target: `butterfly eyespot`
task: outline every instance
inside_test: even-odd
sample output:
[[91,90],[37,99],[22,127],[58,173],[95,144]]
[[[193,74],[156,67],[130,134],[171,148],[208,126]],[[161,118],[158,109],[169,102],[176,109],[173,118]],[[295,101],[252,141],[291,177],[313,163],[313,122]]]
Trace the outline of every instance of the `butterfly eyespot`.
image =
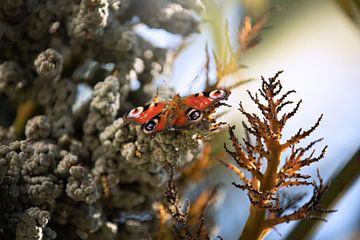
[[227,94],[227,92],[223,90],[221,90],[217,89],[219,90],[214,90],[209,93],[209,97],[213,99],[215,99],[224,98]]
[[142,128],[145,133],[147,134],[151,133],[155,130],[157,123],[158,125],[158,120],[159,119],[156,118],[152,119],[145,123]]
[[132,118],[137,118],[144,110],[144,108],[140,106],[141,107],[137,107],[133,109],[128,113],[127,117]]
[[187,115],[189,120],[192,121],[197,121],[202,118],[202,114],[203,115],[201,111],[196,109],[190,109],[189,111],[188,109]]

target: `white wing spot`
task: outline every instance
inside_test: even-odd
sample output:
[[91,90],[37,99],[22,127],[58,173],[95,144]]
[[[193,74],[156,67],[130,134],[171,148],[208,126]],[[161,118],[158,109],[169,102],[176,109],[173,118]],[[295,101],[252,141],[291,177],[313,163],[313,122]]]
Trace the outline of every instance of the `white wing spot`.
[[140,107],[135,108],[130,111],[128,115],[128,117],[132,118],[136,118],[137,117],[143,112],[144,108],[140,106]]
[[212,91],[209,93],[209,97],[213,99],[215,99],[222,98],[226,96],[226,92],[223,90],[215,90],[213,91]]

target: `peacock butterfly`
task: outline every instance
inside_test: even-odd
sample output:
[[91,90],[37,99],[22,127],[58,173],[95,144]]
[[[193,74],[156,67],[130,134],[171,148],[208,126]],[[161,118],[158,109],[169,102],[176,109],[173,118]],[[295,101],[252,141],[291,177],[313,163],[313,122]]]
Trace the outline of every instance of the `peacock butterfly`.
[[230,91],[226,89],[218,89],[212,91],[202,92],[192,95],[181,97],[177,93],[171,100],[151,103],[146,105],[137,107],[129,111],[124,118],[128,121],[134,122],[142,125],[142,129],[145,134],[152,134],[164,131],[165,130],[172,130],[183,129],[191,125],[198,123],[212,112],[216,108],[222,104],[221,101],[227,99],[230,93]]

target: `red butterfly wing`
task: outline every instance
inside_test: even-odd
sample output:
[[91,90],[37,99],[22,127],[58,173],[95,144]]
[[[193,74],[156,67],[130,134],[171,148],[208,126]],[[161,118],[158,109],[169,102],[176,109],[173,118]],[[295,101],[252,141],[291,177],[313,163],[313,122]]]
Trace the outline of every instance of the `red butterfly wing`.
[[133,109],[126,114],[126,119],[129,120],[134,121],[140,124],[143,124],[154,118],[156,116],[160,114],[166,107],[168,103],[166,102],[157,102],[159,103],[154,103],[143,106],[138,107]]
[[184,104],[190,107],[195,108],[199,110],[204,110],[207,108],[212,104],[214,100],[204,96],[191,95],[184,98]]
[[159,114],[147,122],[142,125],[142,129],[145,134],[154,134],[165,130],[166,129],[166,125],[167,119],[165,114]]
[[214,105],[222,100],[226,100],[230,94],[229,90],[218,89],[218,90],[209,91],[209,92],[200,93],[188,96],[181,99],[182,104],[186,106],[186,108],[179,108],[179,111],[177,113],[176,119],[174,124],[175,128],[182,128],[193,123],[196,123],[202,120],[207,109],[211,109]]
[[226,100],[230,93],[230,91],[229,90],[221,89],[211,91],[192,95],[183,98],[183,103],[188,106],[202,111],[207,109],[214,105],[215,103],[220,101],[222,100]]

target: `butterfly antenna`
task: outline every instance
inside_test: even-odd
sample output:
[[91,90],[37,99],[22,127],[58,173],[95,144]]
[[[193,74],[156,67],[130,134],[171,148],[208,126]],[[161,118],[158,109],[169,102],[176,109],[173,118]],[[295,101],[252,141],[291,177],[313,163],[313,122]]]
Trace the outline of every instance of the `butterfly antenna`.
[[206,42],[205,46],[206,60],[204,67],[206,75],[205,89],[208,90],[210,90],[211,87],[210,82],[210,75],[209,71],[210,65],[210,59],[208,47],[208,43]]
[[[207,41],[205,45],[206,61],[204,65],[205,73],[206,77],[205,82],[205,91],[212,90],[213,86],[210,83],[210,70],[209,72],[210,66],[210,56],[208,50],[208,44]],[[184,89],[186,90],[190,90],[196,82],[197,78],[198,80],[201,73],[198,73],[193,80],[186,84],[186,86],[182,89],[180,91],[181,93]],[[202,71],[201,69],[200,72]]]
[[180,93],[186,90],[187,92],[190,91],[191,87],[192,89],[197,79],[198,79],[200,75],[199,73],[193,78],[195,79],[193,79],[189,82],[181,89],[180,89],[179,93]]
[[155,96],[152,98],[152,102],[155,103],[159,102],[160,100],[159,88],[157,88]]

